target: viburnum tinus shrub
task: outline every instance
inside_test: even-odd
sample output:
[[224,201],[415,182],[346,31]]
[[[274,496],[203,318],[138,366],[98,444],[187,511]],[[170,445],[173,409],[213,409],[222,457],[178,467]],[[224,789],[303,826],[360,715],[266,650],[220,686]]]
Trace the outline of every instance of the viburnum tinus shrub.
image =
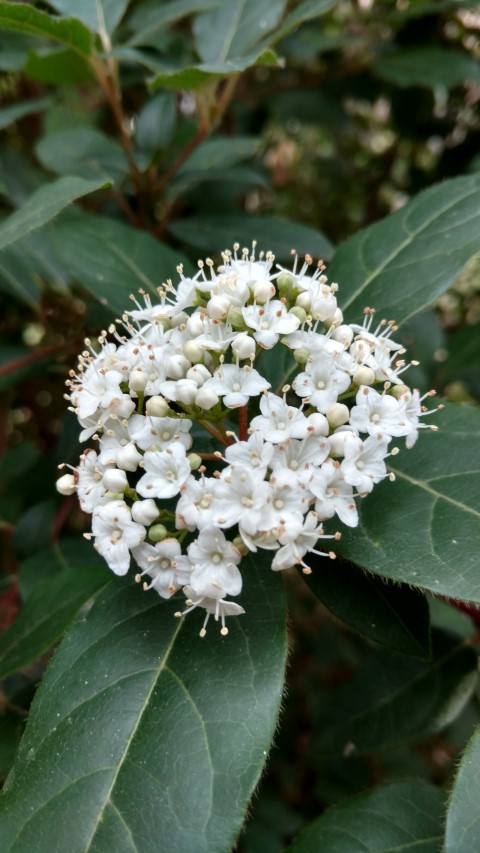
[[[395,340],[395,322],[376,318],[373,308],[365,308],[363,322],[347,322],[336,302],[337,284],[327,280],[323,263],[295,256],[292,270],[279,266],[272,254],[236,246],[223,252],[218,267],[210,258],[199,262],[197,275],[188,278],[178,265],[176,281],[169,280],[158,289],[158,300],[143,292],[132,298],[134,305],[92,345],[89,339],[69,382],[69,399],[82,427],[81,440],[94,444],[83,452],[77,468],[61,477],[56,486],[63,495],[77,493],[82,510],[92,515],[91,533],[85,534],[116,575],[125,575],[133,564],[137,581],[167,599],[182,590],[186,607],[175,614],[180,617],[198,608],[207,612],[199,634],[204,637],[211,614],[227,635],[226,617],[242,615],[242,556],[262,549],[271,553],[270,569],[277,572],[296,565],[309,575],[309,553],[335,558],[334,542],[340,538],[339,522],[352,528],[358,525],[358,501],[365,499],[379,482],[395,475],[387,473],[385,459],[399,452],[398,440],[411,450],[422,427],[437,428],[420,420],[427,412],[423,396],[403,381],[409,366],[404,347]],[[276,389],[268,379],[269,365],[286,349],[291,355],[290,383]],[[205,438],[216,441],[216,450],[205,450]]]

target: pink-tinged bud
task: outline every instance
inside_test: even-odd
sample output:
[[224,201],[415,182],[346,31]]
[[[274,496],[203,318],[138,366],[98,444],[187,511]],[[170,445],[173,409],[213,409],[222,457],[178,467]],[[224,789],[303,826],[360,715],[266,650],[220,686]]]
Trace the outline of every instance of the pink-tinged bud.
[[226,317],[231,306],[230,301],[226,297],[218,295],[219,296],[214,296],[208,301],[207,310],[209,317],[214,320],[221,320]]
[[132,518],[137,522],[146,526],[152,523],[159,515],[159,511],[153,499],[147,499],[145,500],[135,501],[132,506],[131,510]]
[[105,472],[102,479],[103,485],[105,486],[106,490],[115,493],[123,493],[128,487],[128,480],[125,471],[116,468],[114,469],[110,469]]
[[330,430],[329,425],[327,419],[323,414],[319,413],[313,413],[307,417],[309,425],[309,434],[312,434],[316,436],[328,436]]
[[116,463],[119,468],[125,471],[129,471],[133,472],[137,470],[139,463],[143,458],[136,448],[134,444],[129,444],[117,451],[116,458]]
[[269,281],[264,280],[256,282],[253,286],[253,295],[257,303],[265,303],[269,301],[275,294],[275,288],[273,284]]
[[166,400],[162,396],[156,395],[148,399],[146,403],[145,409],[148,416],[155,417],[166,417],[169,411],[169,406]]
[[75,479],[72,474],[65,474],[56,481],[56,490],[61,494],[65,496],[70,496],[76,492],[76,488]]

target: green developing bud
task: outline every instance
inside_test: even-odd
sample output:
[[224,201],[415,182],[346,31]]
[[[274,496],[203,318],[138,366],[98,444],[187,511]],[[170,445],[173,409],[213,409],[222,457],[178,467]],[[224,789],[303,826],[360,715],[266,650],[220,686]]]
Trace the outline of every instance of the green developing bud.
[[196,470],[200,467],[202,463],[202,459],[198,454],[194,453],[190,453],[187,457],[192,471]]
[[159,523],[154,525],[149,529],[148,534],[148,539],[153,542],[157,542],[161,541],[168,536],[169,531],[167,529],[164,525]]
[[294,283],[294,279],[292,275],[286,272],[282,272],[276,280],[277,289],[280,295],[287,298],[291,295],[292,286]]

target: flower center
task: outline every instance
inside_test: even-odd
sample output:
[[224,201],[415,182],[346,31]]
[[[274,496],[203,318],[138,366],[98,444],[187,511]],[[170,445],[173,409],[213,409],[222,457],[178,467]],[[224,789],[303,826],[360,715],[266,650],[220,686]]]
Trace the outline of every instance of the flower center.
[[321,390],[325,388],[325,384],[324,381],[320,380],[319,380],[316,385],[317,389]]
[[276,499],[274,502],[274,505],[276,509],[282,509],[284,505],[284,501],[280,499]]
[[220,563],[222,560],[222,556],[217,552],[212,555],[212,562],[216,564]]
[[378,413],[374,413],[370,418],[371,422],[375,423],[379,423],[380,419],[381,419],[379,414]]
[[199,506],[203,509],[208,509],[210,506],[212,499],[212,495],[208,493],[204,495],[204,496],[199,503]]
[[169,569],[170,567],[170,562],[167,558],[163,558],[160,562],[160,567],[163,569]]
[[253,502],[252,498],[248,497],[243,497],[241,503],[248,508],[250,508],[253,506]]
[[284,430],[286,425],[285,424],[283,421],[279,421],[277,425],[277,429],[282,430]]
[[235,392],[237,392],[241,390],[241,387],[239,383],[234,383],[232,387],[232,390]]

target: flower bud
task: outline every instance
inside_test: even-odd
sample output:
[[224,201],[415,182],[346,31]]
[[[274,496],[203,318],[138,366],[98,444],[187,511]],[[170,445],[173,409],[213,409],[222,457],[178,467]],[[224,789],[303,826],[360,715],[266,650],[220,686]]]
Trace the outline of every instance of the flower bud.
[[252,289],[253,295],[255,299],[258,303],[265,303],[269,301],[275,293],[275,287],[271,282],[266,280],[261,280],[263,281],[258,281],[254,284]]
[[335,328],[331,335],[331,339],[339,342],[347,348],[349,347],[352,342],[354,333],[352,329],[349,325],[343,324]]
[[195,453],[191,453],[187,456],[190,466],[191,470],[194,471],[198,469],[202,464],[202,460],[201,456]]
[[169,411],[169,406],[166,400],[162,396],[156,395],[149,398],[146,403],[145,409],[148,416],[155,417],[166,417]]
[[239,333],[232,343],[232,349],[236,357],[240,359],[250,359],[255,357],[256,349],[256,341],[246,333]]
[[198,390],[198,386],[196,382],[189,379],[179,379],[175,385],[175,396],[176,400],[185,404],[186,405],[190,405],[194,403]]
[[171,317],[171,327],[176,328],[180,327],[180,326],[185,324],[189,318],[189,315],[184,312],[181,312]]
[[244,330],[246,326],[242,311],[238,306],[233,306],[228,310],[227,320],[234,330]]
[[310,356],[309,351],[303,348],[298,348],[293,351],[293,355],[295,360],[298,364],[302,366],[306,364]]
[[332,316],[324,320],[325,326],[329,329],[331,325],[335,327],[340,326],[343,322],[343,314],[340,308],[337,307],[335,311]]
[[133,520],[144,525],[149,525],[158,517],[159,513],[158,507],[153,499],[146,499],[144,500],[135,501],[132,505],[131,512]]
[[297,296],[296,301],[296,305],[304,309],[309,314],[311,307],[311,302],[310,295],[307,291],[303,291]]
[[242,556],[246,556],[249,552],[249,550],[241,536],[236,536],[232,541],[232,543],[240,553]]
[[280,295],[289,298],[292,288],[294,284],[294,278],[289,272],[283,272],[277,277],[276,282],[277,288]]
[[159,523],[154,525],[149,529],[148,534],[148,539],[153,542],[157,542],[161,541],[167,537],[169,532],[164,525]]
[[184,354],[189,361],[194,364],[200,363],[204,361],[205,352],[199,345],[195,340],[189,340],[184,343],[183,350]]
[[211,373],[203,364],[198,364],[188,369],[186,378],[195,381],[198,386],[201,386],[206,380],[211,378]]
[[355,432],[348,427],[342,426],[330,436],[330,445],[331,451],[334,456],[344,456],[344,452],[345,442],[347,438],[352,436],[357,437]]
[[290,309],[288,313],[298,318],[301,324],[306,320],[307,314],[305,310],[301,307],[299,305],[295,305]]
[[204,410],[208,411],[219,403],[219,398],[216,393],[211,390],[207,388],[201,387],[198,391],[195,398],[195,404]]
[[184,378],[191,364],[185,356],[180,354],[172,355],[166,360],[165,369],[166,374],[169,378],[177,380]]
[[189,317],[186,323],[186,327],[189,334],[194,338],[204,333],[204,323],[202,319],[200,314],[194,314],[190,317]]
[[144,391],[148,381],[148,377],[146,373],[140,369],[133,369],[129,376],[129,386],[130,390],[137,392],[142,392]]
[[390,394],[399,400],[403,395],[412,393],[411,392],[410,388],[404,384],[399,385],[394,385],[391,389]]
[[331,427],[336,428],[345,424],[349,419],[350,413],[348,407],[344,404],[338,402],[329,407],[326,413],[326,417]]
[[309,425],[309,433],[318,436],[328,436],[330,430],[329,428],[329,424],[326,417],[320,413],[313,413],[307,417]]
[[65,496],[70,496],[76,492],[76,488],[75,479],[73,475],[68,473],[60,477],[56,482],[56,490],[61,494]]
[[115,469],[108,469],[103,476],[102,481],[107,491],[124,494],[123,493],[128,487],[128,480],[124,470]]
[[133,443],[129,443],[124,447],[120,448],[116,455],[116,461],[117,467],[125,471],[133,472],[137,470],[139,463],[143,458]]
[[207,302],[207,311],[210,318],[214,320],[221,320],[225,319],[231,306],[229,299],[224,296],[214,296]]
[[358,386],[364,385],[369,386],[373,385],[375,381],[375,373],[369,366],[363,365],[356,370],[352,378],[354,383]]

